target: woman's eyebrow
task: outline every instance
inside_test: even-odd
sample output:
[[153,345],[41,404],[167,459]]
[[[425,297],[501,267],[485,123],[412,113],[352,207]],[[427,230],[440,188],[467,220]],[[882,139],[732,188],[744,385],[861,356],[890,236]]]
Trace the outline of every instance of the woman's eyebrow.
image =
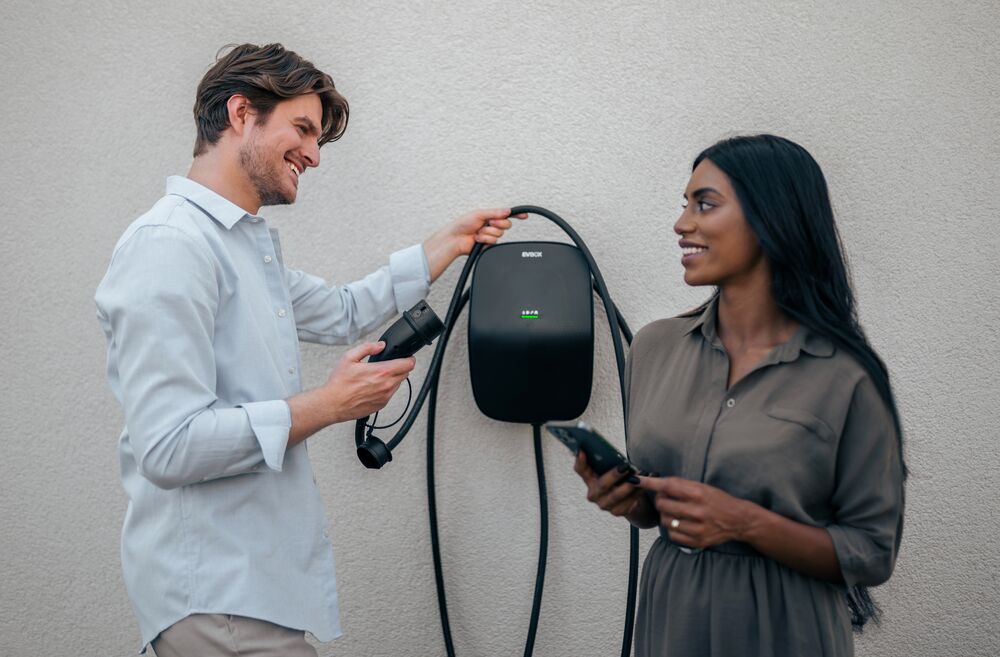
[[[715,193],[721,196],[721,194],[715,188],[709,187],[702,187],[697,189],[692,192],[691,196],[696,197],[703,195],[710,192]],[[683,198],[687,199],[689,194],[685,193]]]

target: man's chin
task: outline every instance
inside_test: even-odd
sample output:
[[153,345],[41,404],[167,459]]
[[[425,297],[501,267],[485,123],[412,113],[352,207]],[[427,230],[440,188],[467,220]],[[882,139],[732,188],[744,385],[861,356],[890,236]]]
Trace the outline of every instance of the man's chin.
[[273,191],[261,194],[261,206],[266,206],[289,205],[294,203],[296,196],[296,192]]

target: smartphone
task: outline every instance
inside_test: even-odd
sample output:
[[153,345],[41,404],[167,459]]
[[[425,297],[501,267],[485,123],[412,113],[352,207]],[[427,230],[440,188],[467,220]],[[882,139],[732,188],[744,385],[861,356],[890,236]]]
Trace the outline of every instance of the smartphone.
[[554,436],[575,454],[581,450],[585,453],[589,465],[596,474],[601,475],[623,464],[627,465],[631,474],[636,474],[636,469],[628,462],[627,458],[609,443],[594,429],[582,421],[578,421],[574,424],[562,424],[548,423],[544,424],[545,429]]

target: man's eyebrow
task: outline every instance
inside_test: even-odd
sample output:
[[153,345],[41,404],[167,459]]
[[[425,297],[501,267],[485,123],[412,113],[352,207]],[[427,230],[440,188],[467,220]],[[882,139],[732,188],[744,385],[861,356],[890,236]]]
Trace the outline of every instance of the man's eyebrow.
[[[711,187],[702,187],[697,189],[692,192],[691,196],[696,197],[701,196],[707,193],[715,193],[721,195],[717,190]],[[684,199],[688,198],[688,196],[685,192]]]
[[309,117],[303,115],[303,116],[294,117],[293,121],[299,121],[305,124],[307,131],[312,134],[317,134],[318,131],[315,125]]

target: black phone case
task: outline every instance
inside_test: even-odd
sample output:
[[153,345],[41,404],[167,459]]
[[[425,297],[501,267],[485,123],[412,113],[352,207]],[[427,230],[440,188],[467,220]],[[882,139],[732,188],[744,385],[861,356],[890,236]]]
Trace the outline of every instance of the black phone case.
[[624,456],[596,431],[569,425],[545,425],[547,430],[575,454],[581,449],[584,451],[589,465],[594,472],[601,475],[622,464],[627,464],[634,471],[632,467]]

